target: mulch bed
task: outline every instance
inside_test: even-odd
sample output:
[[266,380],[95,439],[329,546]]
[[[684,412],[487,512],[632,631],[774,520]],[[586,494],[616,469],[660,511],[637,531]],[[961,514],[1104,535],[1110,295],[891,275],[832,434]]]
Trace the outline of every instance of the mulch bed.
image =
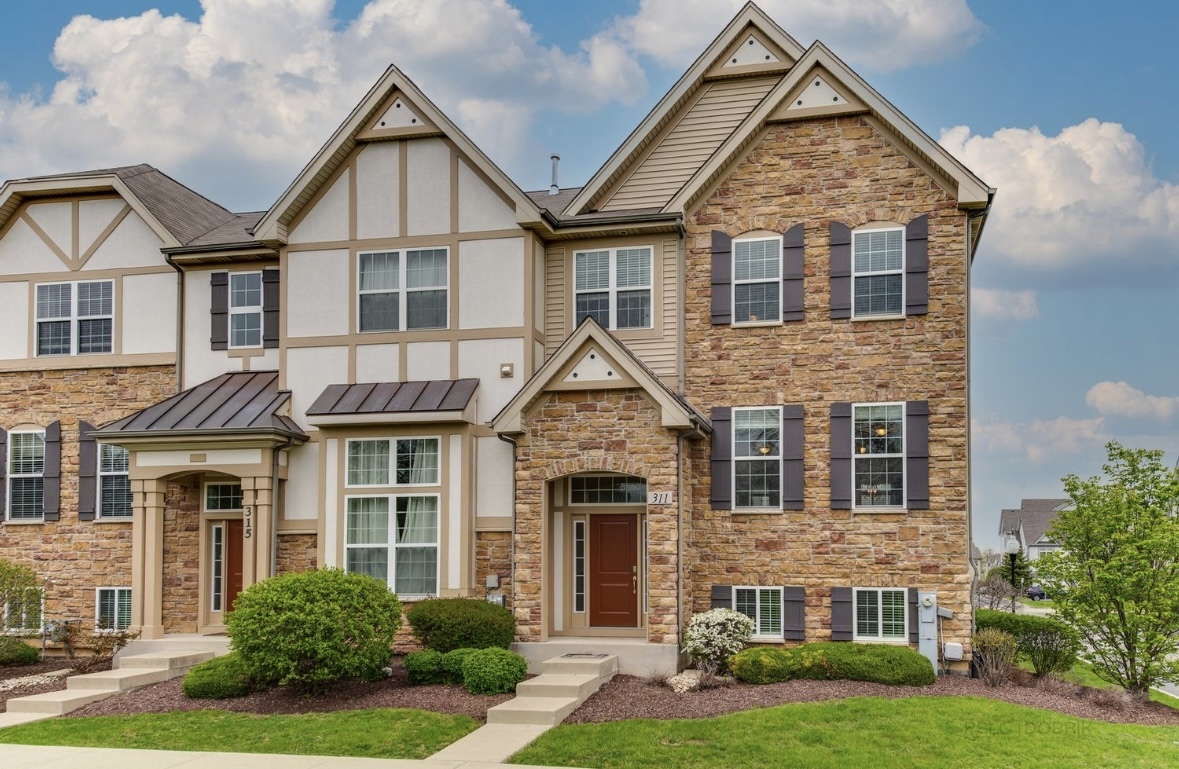
[[[63,669],[73,669],[79,672],[94,672],[110,669],[110,659],[95,661],[88,658],[69,659],[64,657],[50,657],[43,661],[29,665],[0,667],[0,682],[32,676],[36,676]],[[0,691],[0,712],[6,712],[6,701],[14,698],[66,689],[66,678],[63,677]]]

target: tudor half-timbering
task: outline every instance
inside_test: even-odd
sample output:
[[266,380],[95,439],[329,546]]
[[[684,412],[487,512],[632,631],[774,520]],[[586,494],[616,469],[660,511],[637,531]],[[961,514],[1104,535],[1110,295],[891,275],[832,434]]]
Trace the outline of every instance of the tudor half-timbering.
[[[625,650],[623,669],[644,674],[677,667],[680,631],[691,612],[727,605],[754,616],[760,641],[835,640],[911,643],[936,656],[938,634],[969,651],[970,610],[967,343],[969,267],[993,193],[818,42],[805,49],[751,4],[733,20],[585,187],[524,194],[398,69],[391,67],[268,212],[232,215],[191,193],[172,213],[148,211],[117,182],[135,169],[8,183],[0,233],[0,289],[13,296],[19,340],[6,335],[0,368],[34,392],[58,371],[85,372],[119,391],[61,382],[65,402],[12,401],[0,417],[8,436],[6,487],[24,501],[40,455],[45,483],[59,470],[62,526],[9,504],[0,537],[46,541],[20,555],[51,579],[47,614],[82,614],[82,600],[55,597],[62,553],[111,530],[121,546],[80,555],[100,569],[120,617],[147,635],[221,632],[237,591],[273,574],[325,565],[372,574],[409,601],[435,594],[501,600],[517,615],[519,649],[535,661],[569,651]],[[141,226],[143,256],[82,275],[122,224],[82,217],[97,201]],[[87,498],[120,483],[132,523],[86,520]],[[124,307],[142,273],[173,288],[152,290],[149,322]],[[94,320],[114,323],[110,351],[90,351]],[[95,303],[90,278],[110,281],[112,313]],[[42,216],[34,196],[52,197],[60,213]],[[151,388],[130,384],[141,370],[158,376]],[[29,266],[28,242],[46,264]],[[77,298],[50,300],[67,284]]]

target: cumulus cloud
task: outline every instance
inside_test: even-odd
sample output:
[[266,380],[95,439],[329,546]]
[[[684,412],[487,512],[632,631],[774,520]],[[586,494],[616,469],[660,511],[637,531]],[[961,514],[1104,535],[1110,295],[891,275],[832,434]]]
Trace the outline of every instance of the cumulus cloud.
[[1102,381],[1090,388],[1086,395],[1086,403],[1103,415],[1111,415],[1168,421],[1179,411],[1179,396],[1160,396],[1150,395],[1132,386],[1124,381]]
[[1028,290],[1012,291],[992,289],[973,288],[971,292],[972,308],[983,318],[1001,321],[1026,321],[1038,317],[1039,311],[1035,292]]
[[1050,420],[1035,420],[1028,422],[1015,422],[1005,421],[985,422],[975,419],[971,425],[973,445],[989,453],[999,454],[1022,455],[1034,463],[1062,454],[1075,454],[1110,440],[1110,436],[1103,432],[1104,418],[1074,419],[1067,417],[1058,417]]

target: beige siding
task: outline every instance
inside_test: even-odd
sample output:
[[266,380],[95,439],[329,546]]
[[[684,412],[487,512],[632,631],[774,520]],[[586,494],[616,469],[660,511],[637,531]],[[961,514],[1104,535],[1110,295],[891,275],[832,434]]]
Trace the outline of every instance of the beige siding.
[[778,81],[778,76],[720,81],[706,84],[700,98],[687,107],[686,111],[630,175],[601,206],[599,210],[622,210],[663,206],[708,158],[744,119]]
[[553,354],[566,337],[566,311],[567,303],[572,301],[571,290],[566,298],[565,271],[566,248],[561,247],[553,247],[546,252],[545,267],[545,318],[544,322],[545,340],[545,361]]

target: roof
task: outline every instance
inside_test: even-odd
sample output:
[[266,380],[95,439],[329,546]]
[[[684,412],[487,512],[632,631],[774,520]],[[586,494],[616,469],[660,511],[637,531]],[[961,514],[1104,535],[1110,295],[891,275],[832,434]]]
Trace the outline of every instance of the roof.
[[411,413],[464,411],[471,401],[479,384],[479,379],[469,379],[353,384],[330,384],[305,413],[310,416]]
[[1022,499],[1020,514],[1027,545],[1035,545],[1044,537],[1047,530],[1055,519],[1057,512],[1071,503],[1071,499]]
[[189,435],[245,434],[252,433],[284,435],[305,441],[308,436],[288,417],[281,414],[290,399],[290,390],[278,390],[278,371],[227,373],[193,387],[95,431],[96,437],[107,438]]
[[999,526],[999,534],[1002,535],[1018,531],[1020,527],[1020,518],[1018,509],[1003,509],[1001,512]]

